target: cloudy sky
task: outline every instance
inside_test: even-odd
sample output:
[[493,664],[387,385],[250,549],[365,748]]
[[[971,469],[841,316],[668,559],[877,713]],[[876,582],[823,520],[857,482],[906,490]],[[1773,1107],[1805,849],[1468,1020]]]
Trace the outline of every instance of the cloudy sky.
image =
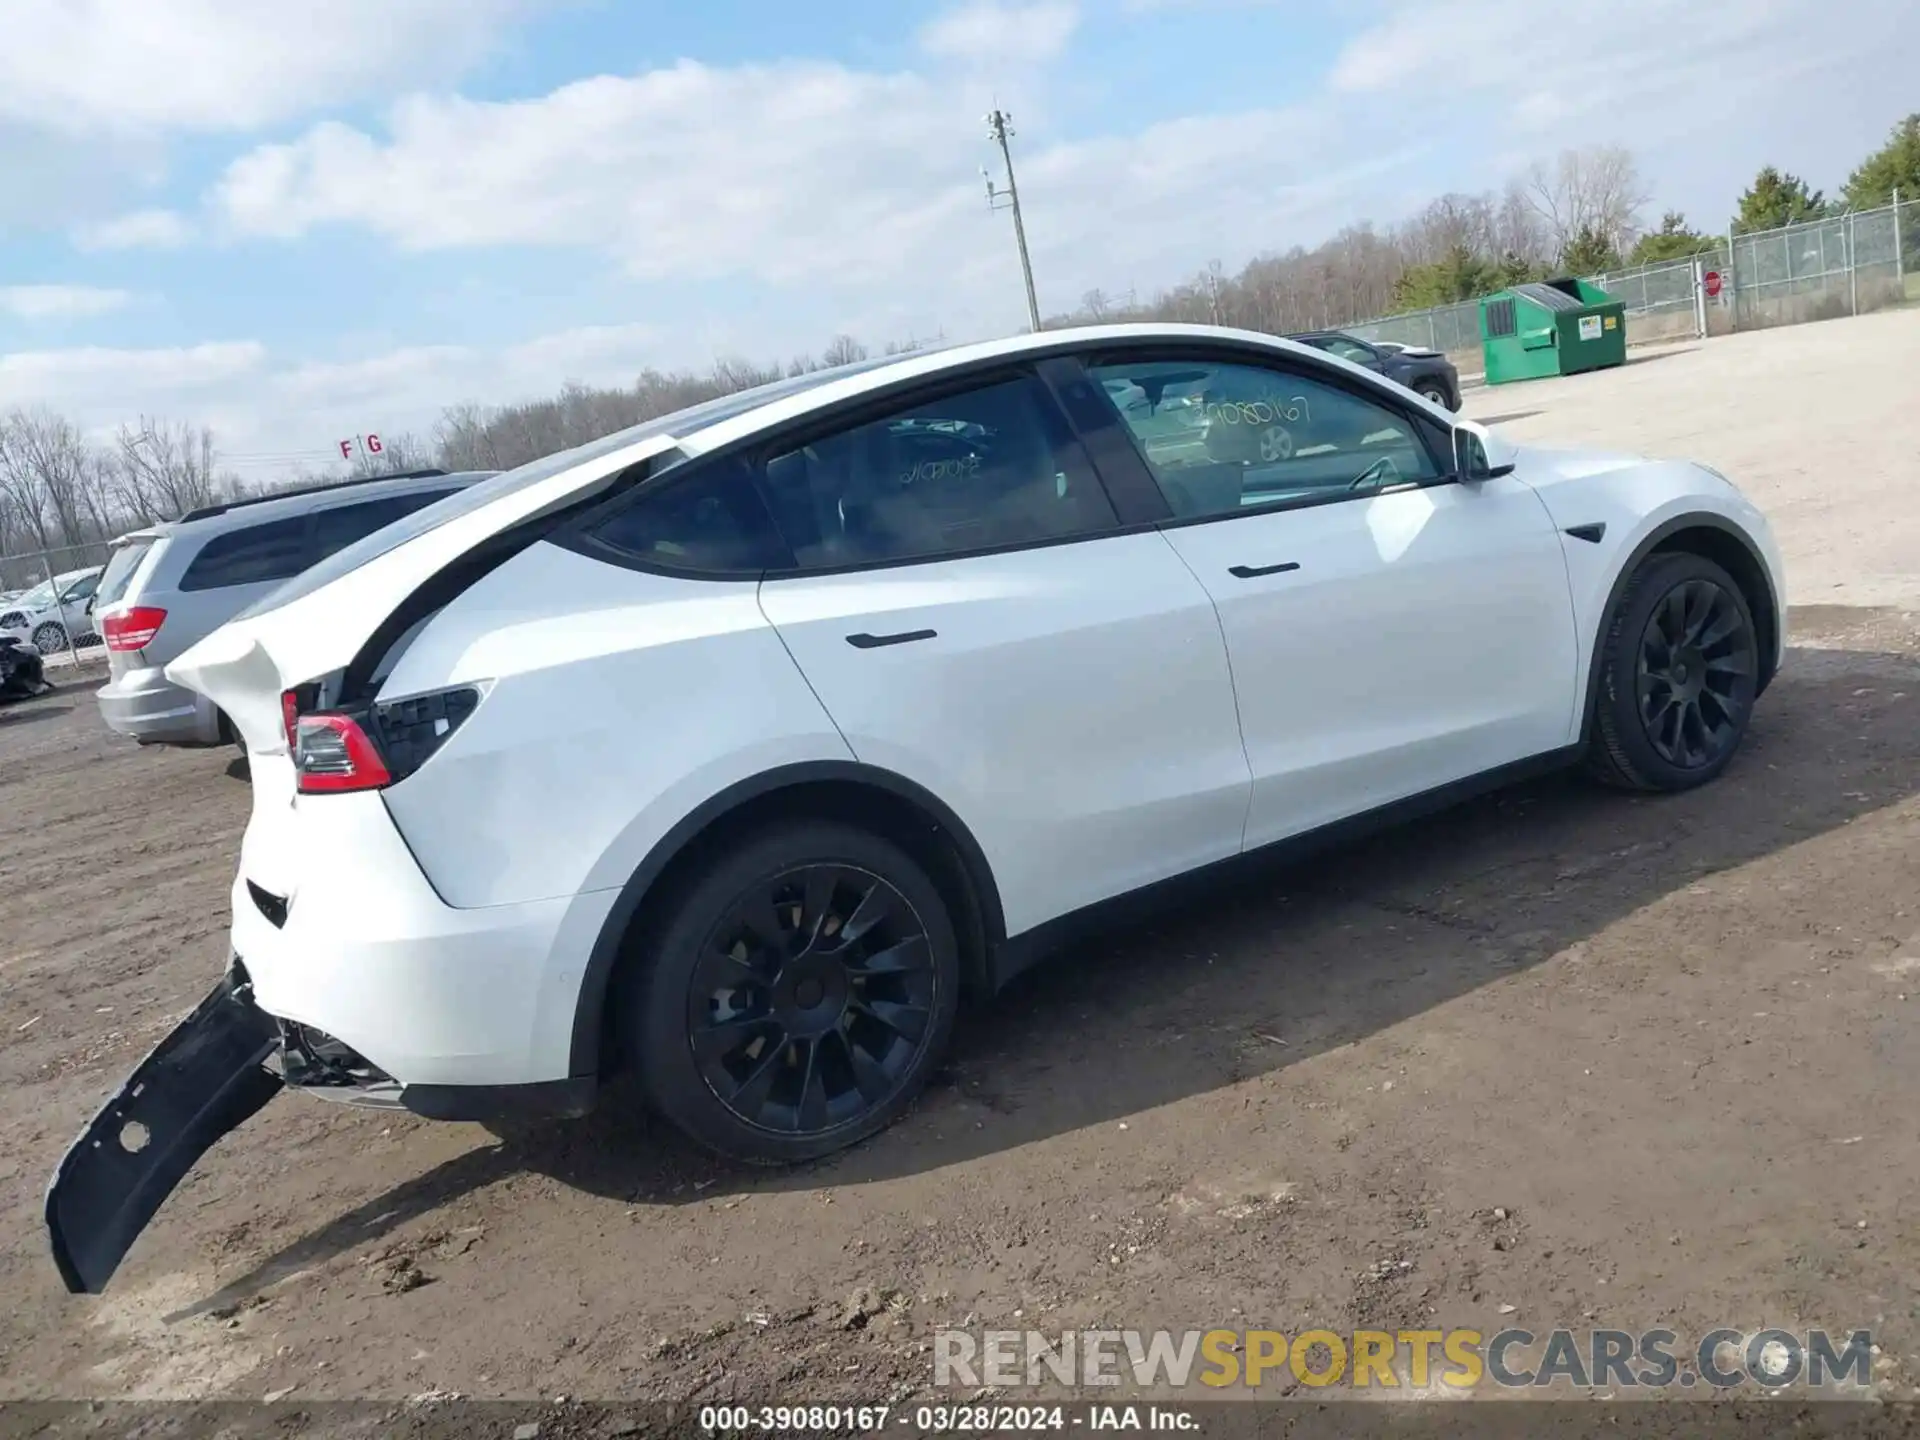
[[1231,269],[1259,251],[1318,241],[1352,219],[1396,220],[1440,191],[1487,189],[1569,143],[1632,147],[1657,199],[1716,229],[1756,167],[1777,162],[1830,189],[1920,96],[1920,7],[1903,0],[707,0],[690,6],[625,0],[6,0],[0,102],[0,406],[48,402],[96,429],[145,412],[208,423],[242,472],[327,455],[340,434],[428,429],[442,404],[541,396],[568,379],[620,384],[643,366],[703,366],[722,353],[766,360],[815,349],[841,329],[870,342],[1021,329],[1025,311],[1008,217],[987,211],[979,169],[993,160],[980,117],[994,103],[1010,109],[1043,310],[1070,308],[1089,287],[1148,293],[1217,259]]

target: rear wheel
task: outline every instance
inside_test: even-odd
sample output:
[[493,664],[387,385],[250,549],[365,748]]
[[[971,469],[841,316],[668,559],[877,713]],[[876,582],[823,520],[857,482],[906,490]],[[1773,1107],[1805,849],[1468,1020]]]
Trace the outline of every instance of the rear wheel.
[[838,823],[803,821],[773,827],[721,856],[693,881],[652,940],[645,982],[635,987],[629,1023],[638,1075],[650,1104],[693,1140],[723,1155],[754,1163],[800,1162],[834,1152],[885,1127],[907,1107],[946,1047],[958,1001],[959,958],[954,929],[939,890],[912,858],[879,836]]
[[1453,409],[1452,401],[1446,389],[1437,382],[1425,381],[1416,386],[1416,392],[1430,402],[1447,409]]
[[1731,760],[1747,730],[1759,672],[1758,634],[1745,597],[1726,571],[1706,558],[1684,552],[1652,555],[1633,576],[1605,635],[1588,766],[1598,779],[1617,787],[1647,791],[1681,791],[1715,778]]

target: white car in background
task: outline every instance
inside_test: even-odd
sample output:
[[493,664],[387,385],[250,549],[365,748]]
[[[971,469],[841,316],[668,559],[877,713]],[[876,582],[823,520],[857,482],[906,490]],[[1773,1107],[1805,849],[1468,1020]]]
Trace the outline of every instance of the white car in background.
[[16,597],[0,611],[0,631],[34,646],[45,657],[97,641],[88,607],[104,567],[95,566],[61,573]]
[[[1783,653],[1782,572],[1766,519],[1722,476],[1691,463],[1521,449],[1362,367],[1267,335],[1147,324],[1046,333],[822,371],[702,405],[478,483],[334,555],[196,644],[166,670],[229,715],[249,747],[254,804],[232,893],[232,960],[215,990],[127,1081],[64,1159],[46,1200],[55,1258],[71,1289],[98,1290],[185,1170],[285,1086],[448,1120],[583,1112],[623,1072],[646,1103],[712,1150],[757,1163],[815,1158],[869,1135],[900,1115],[940,1059],[963,992],[990,992],[1123,898],[1248,857],[1294,852],[1524,776],[1575,763],[1619,788],[1675,792],[1714,779],[1730,762]],[[1273,459],[1256,447],[1165,444],[1159,408],[1177,394],[1180,424],[1258,431],[1277,402],[1311,417],[1316,444]]]

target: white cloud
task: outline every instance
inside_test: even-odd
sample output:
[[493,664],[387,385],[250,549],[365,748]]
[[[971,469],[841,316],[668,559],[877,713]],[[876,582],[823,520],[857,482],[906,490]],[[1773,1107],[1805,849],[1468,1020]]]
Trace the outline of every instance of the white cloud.
[[[1007,217],[987,210],[977,168],[993,158],[971,97],[911,73],[873,74],[821,63],[718,68],[686,63],[634,77],[596,77],[521,103],[414,97],[394,108],[385,136],[329,122],[288,143],[262,147],[232,163],[211,198],[224,222],[242,234],[293,237],[325,224],[364,227],[411,251],[512,244],[599,251],[636,278],[680,282],[737,278],[839,296],[845,311],[874,312],[913,296],[947,325],[990,330],[1013,320],[1021,307],[1004,276],[1014,256]],[[1308,106],[1200,116],[1070,145],[1023,134],[1017,154],[1041,289],[1052,308],[1069,306],[1087,285],[1159,284],[1205,260],[1223,234],[1259,249],[1313,238],[1342,221],[1343,187],[1381,165],[1407,162],[1398,126],[1371,115],[1341,117]]]
[[1076,0],[1032,0],[1032,4],[1009,0],[973,0],[929,23],[920,34],[921,47],[931,55],[980,68],[1045,62],[1062,52],[1078,27],[1080,16]]
[[86,133],[142,127],[192,131],[223,131],[258,126],[425,78],[446,78],[483,53],[501,26],[544,0],[165,0],[8,0],[0,46],[0,113],[55,132]]
[[78,226],[72,236],[75,245],[82,250],[95,251],[141,248],[174,248],[185,244],[195,236],[195,226],[178,212],[166,209],[147,209],[127,213],[105,221]]
[[[1004,99],[1028,120],[1015,147],[1044,308],[1065,309],[1088,287],[1152,289],[1205,265],[1316,240],[1361,217],[1387,221],[1434,193],[1503,184],[1516,157],[1547,158],[1565,144],[1622,143],[1636,147],[1662,201],[1693,206],[1708,193],[1707,217],[1767,157],[1810,171],[1805,152],[1859,154],[1885,125],[1848,102],[1867,75],[1891,96],[1898,66],[1881,52],[1914,53],[1903,33],[1890,45],[1864,21],[1873,0],[1704,0],[1680,23],[1666,0],[1572,0],[1543,26],[1534,0],[1380,0],[1367,14],[1384,17],[1349,44],[1316,91],[1285,108],[1228,109],[1066,143],[1049,134],[1048,86],[1031,76]],[[516,102],[415,95],[394,106],[379,128],[328,122],[235,159],[209,196],[214,216],[239,234],[293,238],[325,225],[367,229],[410,251],[517,245],[596,252],[640,280],[753,282],[837,296],[844,313],[896,312],[916,296],[950,326],[1017,324],[1007,218],[987,212],[976,170],[994,159],[980,125],[975,82],[809,61],[722,67],[686,62],[636,75],[594,77]],[[978,0],[929,25],[922,44],[957,62],[1011,50],[1042,55],[1071,32],[1073,6]],[[1409,132],[1397,96],[1425,96],[1422,125]],[[1887,22],[1920,41],[1920,9]]]
[[0,409],[45,403],[74,418],[84,429],[106,430],[143,412],[168,411],[183,418],[208,419],[208,410],[258,371],[266,355],[262,346],[251,342],[235,342],[143,350],[91,347],[0,355]]
[[214,207],[239,233],[288,237],[325,224],[359,224],[411,250],[514,243],[588,247],[611,254],[636,276],[684,279],[743,274],[776,281],[873,266],[896,273],[924,249],[943,220],[974,197],[976,165],[984,156],[978,116],[963,100],[912,74],[880,75],[812,62],[722,69],[686,62],[634,77],[597,77],[518,103],[414,96],[394,108],[387,141],[342,123],[323,123],[289,144],[263,146],[233,163],[215,189]]
[[633,324],[576,328],[501,347],[446,345],[406,347],[356,361],[299,363],[270,375],[264,387],[267,407],[284,415],[337,416],[344,422],[384,433],[428,429],[446,405],[464,400],[497,403],[551,396],[567,380],[608,387],[629,384],[643,367],[659,358],[661,333],[655,326]]
[[209,424],[221,449],[251,478],[328,463],[341,436],[374,432],[390,437],[406,432],[428,435],[445,405],[468,399],[490,404],[550,396],[568,379],[599,386],[621,386],[664,357],[660,329],[638,324],[577,328],[500,346],[448,345],[412,346],[344,361],[282,359],[254,340],[160,349],[81,348],[0,355],[0,410],[44,403],[72,417],[87,432],[102,437],[123,421],[145,414]]
[[22,320],[74,319],[98,316],[123,308],[134,297],[125,290],[68,285],[42,284],[0,287],[0,310]]
[[1486,152],[1490,138],[1506,149],[1543,157],[1559,146],[1614,142],[1634,149],[1663,201],[1715,207],[1714,222],[1761,163],[1779,163],[1833,187],[1898,116],[1920,44],[1920,8],[1871,0],[1702,0],[1680,11],[1667,0],[1561,0],[1546,23],[1537,0],[1391,0],[1382,19],[1345,46],[1328,77],[1331,91],[1358,101],[1419,95],[1446,112],[1441,125]]

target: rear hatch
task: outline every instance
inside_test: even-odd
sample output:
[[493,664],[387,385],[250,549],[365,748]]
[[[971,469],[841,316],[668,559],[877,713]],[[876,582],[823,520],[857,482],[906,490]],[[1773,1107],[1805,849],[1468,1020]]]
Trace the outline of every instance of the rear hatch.
[[382,804],[377,791],[340,795],[301,795],[288,743],[282,693],[343,672],[367,651],[390,647],[398,632],[413,630],[482,573],[489,555],[503,556],[544,532],[573,508],[596,499],[618,476],[637,463],[674,449],[671,436],[657,435],[636,441],[616,437],[474,484],[361,540],[307,570],[195,644],[164,668],[167,677],[212,700],[228,716],[249,751],[254,811],[242,844],[241,873],[272,894],[290,900],[305,869],[304,846],[329,844],[325,815],[343,818],[356,804]]
[[206,696],[225,711],[254,754],[285,754],[281,693],[348,667],[391,616],[440,573],[488,541],[592,498],[614,477],[638,462],[674,449],[671,436],[658,435],[593,454],[593,445],[482,481],[418,511],[340,551],[291,580],[187,650],[166,667],[168,678]]
[[147,614],[138,604],[139,594],[166,549],[169,533],[164,527],[133,532],[111,542],[112,550],[92,602],[92,628],[101,635],[106,647],[110,681],[117,681],[134,668],[143,668],[142,645],[152,637],[164,615]]

